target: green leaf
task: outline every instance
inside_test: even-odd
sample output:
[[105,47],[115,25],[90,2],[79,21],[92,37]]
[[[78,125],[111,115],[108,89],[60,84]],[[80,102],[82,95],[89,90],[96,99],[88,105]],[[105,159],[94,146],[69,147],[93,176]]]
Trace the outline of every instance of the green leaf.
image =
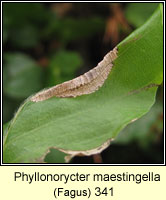
[[46,163],[65,163],[65,159],[63,158],[67,155],[66,154],[56,149],[51,148],[50,151],[46,156],[44,160]]
[[142,25],[152,14],[157,7],[158,7],[159,3],[128,3],[126,8],[125,10],[125,14],[126,18],[128,21],[130,23],[136,27],[138,27]]
[[4,76],[3,83],[4,93],[9,96],[11,97],[18,98],[25,98],[32,94],[32,93],[37,92],[40,88],[41,90],[41,77],[42,73],[41,69],[34,60],[29,57],[26,55],[19,53],[13,53],[11,54],[9,53],[4,55],[5,64],[3,72],[3,78]]
[[64,151],[65,150],[72,155],[84,154],[93,149],[93,153],[97,151],[97,148],[102,146],[104,142],[116,137],[121,130],[134,119],[139,118],[149,111],[155,100],[157,85],[161,84],[163,73],[163,39],[162,14],[159,7],[151,18],[144,25],[134,32],[125,40],[118,45],[118,58],[114,61],[114,66],[103,86],[95,92],[88,95],[84,95],[74,98],[62,98],[54,97],[47,100],[35,103],[28,100],[21,106],[10,124],[8,131],[4,140],[3,157],[5,163],[36,162],[46,154],[51,147]]
[[161,113],[162,115],[163,106],[161,103],[157,102],[155,104],[149,112],[144,116],[135,122],[134,122],[130,124],[122,130],[115,141],[115,143],[120,144],[127,144],[133,141],[137,142],[141,147],[146,148],[151,142],[156,141],[156,140],[159,135],[160,132],[161,134],[163,129],[162,125],[162,121],[160,118]]
[[10,124],[10,121],[6,123],[3,125],[3,135],[5,135]]

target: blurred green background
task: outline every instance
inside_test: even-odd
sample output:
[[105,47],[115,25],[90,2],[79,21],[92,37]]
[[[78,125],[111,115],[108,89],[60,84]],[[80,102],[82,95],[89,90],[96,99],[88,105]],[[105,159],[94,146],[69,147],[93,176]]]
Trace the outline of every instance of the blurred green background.
[[[3,3],[3,125],[11,120],[15,112],[20,105],[26,98],[42,89],[58,84],[82,74],[95,66],[103,57],[110,50],[133,31],[144,23],[151,15],[158,5],[158,3]],[[163,163],[163,90],[162,85],[158,90],[156,103],[148,114],[139,120],[127,126],[119,135],[117,139],[111,146],[102,153],[103,163],[124,163],[128,164],[133,163]],[[93,163],[93,157],[75,157],[72,162],[75,163]],[[50,154],[46,156],[46,162],[54,162],[53,149]]]

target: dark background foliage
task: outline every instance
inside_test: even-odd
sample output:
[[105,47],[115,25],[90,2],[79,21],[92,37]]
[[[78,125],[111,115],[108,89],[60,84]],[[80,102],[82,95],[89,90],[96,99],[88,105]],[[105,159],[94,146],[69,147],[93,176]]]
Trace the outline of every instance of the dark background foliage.
[[[133,31],[144,23],[153,12],[158,5],[157,3],[3,3],[3,123],[5,124],[12,119],[14,113],[22,102],[29,96],[43,88],[49,87],[73,78],[85,72],[94,67],[103,57],[110,50]],[[163,90],[160,86],[157,96],[157,100],[151,111],[146,116],[124,129],[115,142],[101,154],[104,163],[163,163],[163,116],[162,112],[163,108],[162,104]],[[77,157],[73,159],[72,163],[94,163],[93,157]],[[46,162],[54,162],[53,149],[50,154],[46,156]]]

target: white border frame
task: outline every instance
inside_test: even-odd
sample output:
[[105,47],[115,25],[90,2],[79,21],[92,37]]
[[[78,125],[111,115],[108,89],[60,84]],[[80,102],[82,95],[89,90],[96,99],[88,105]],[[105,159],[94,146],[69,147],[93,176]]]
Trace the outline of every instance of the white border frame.
[[2,113],[3,108],[2,101],[2,95],[3,87],[2,89],[3,84],[2,82],[3,78],[2,73],[2,43],[4,42],[1,42],[1,161],[0,165],[3,166],[165,166],[165,1],[1,1],[1,41],[3,41],[2,34],[2,4],[5,3],[22,3],[26,2],[35,3],[33,2],[41,3],[46,2],[44,3],[54,2],[61,3],[65,2],[80,3],[80,2],[85,3],[109,3],[109,2],[112,3],[114,2],[119,3],[163,3],[163,43],[164,41],[163,47],[164,58],[163,63],[164,72],[163,70],[164,75],[163,80],[164,99],[163,106],[163,119],[164,117],[163,124],[164,142],[164,163],[162,164],[41,164],[28,164],[30,163],[22,164],[3,164],[3,140],[3,132]]

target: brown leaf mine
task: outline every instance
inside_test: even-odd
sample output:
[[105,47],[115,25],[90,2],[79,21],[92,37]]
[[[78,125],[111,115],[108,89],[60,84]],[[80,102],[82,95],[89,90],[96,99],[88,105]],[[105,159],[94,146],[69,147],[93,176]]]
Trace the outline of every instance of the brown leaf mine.
[[75,151],[60,149],[59,150],[69,155],[65,156],[65,160],[67,163],[70,162],[71,159],[76,156],[89,156],[94,155],[100,153],[107,148],[114,139],[112,138],[110,139],[109,139],[100,146],[96,148],[90,150],[80,151]]
[[113,62],[117,57],[117,47],[116,47],[111,51],[105,55],[104,59],[94,68],[82,75],[69,81],[67,81],[61,84],[59,84],[46,90],[42,91],[31,97],[31,101],[35,102],[42,101],[43,101],[50,98],[54,96],[59,97],[74,97],[92,93],[99,89],[104,83],[108,76],[113,66]]
[[36,162],[41,163],[45,162],[44,161],[45,156],[50,152],[50,148],[57,149],[57,150],[62,152],[68,155],[65,156],[65,161],[66,163],[70,162],[71,159],[76,156],[89,156],[101,153],[101,152],[107,148],[114,139],[115,138],[110,138],[112,139],[109,139],[99,146],[93,149],[88,150],[76,151],[78,150],[73,151],[75,150],[64,149],[55,147],[50,147],[42,157],[37,160],[36,161]]

